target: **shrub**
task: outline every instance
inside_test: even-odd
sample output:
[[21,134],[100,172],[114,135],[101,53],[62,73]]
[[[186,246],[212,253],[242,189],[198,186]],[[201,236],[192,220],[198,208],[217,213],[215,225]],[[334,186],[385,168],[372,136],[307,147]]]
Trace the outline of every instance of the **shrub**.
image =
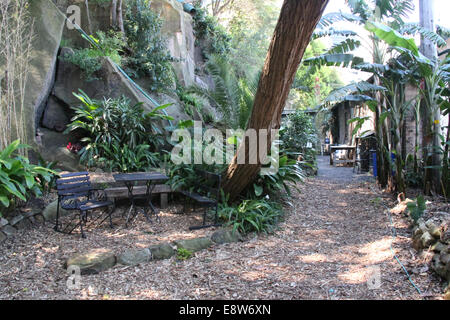
[[97,79],[94,75],[95,72],[101,69],[101,57],[109,57],[117,64],[121,65],[121,57],[120,55],[121,49],[125,44],[121,37],[121,33],[110,33],[108,36],[100,31],[96,33],[98,38],[96,38],[91,35],[88,40],[96,45],[91,44],[91,48],[75,49],[73,54],[66,54],[63,58],[64,60],[76,65],[81,69],[86,80],[91,81]]
[[219,211],[219,217],[227,222],[228,225],[232,226],[234,231],[236,230],[244,234],[255,231],[259,233],[260,232],[269,233],[273,232],[277,224],[283,216],[283,211],[282,207],[279,203],[263,199],[251,199],[242,201],[238,206],[229,206],[224,203],[220,204]]
[[304,171],[297,162],[297,160],[289,159],[287,155],[283,155],[279,157],[278,165],[279,167],[277,172],[272,175],[259,175],[254,182],[252,192],[249,196],[253,196],[260,197],[265,195],[269,195],[277,193],[284,190],[288,196],[291,197],[291,187],[296,188],[296,183],[303,181],[305,177]]
[[307,148],[308,144],[314,145],[317,141],[316,131],[312,117],[310,116],[302,110],[296,110],[296,112],[287,116],[286,122],[284,123],[283,127],[280,131],[280,139],[283,144],[283,148],[293,152],[300,152],[306,159],[311,160],[315,158],[315,153],[312,152],[313,148]]
[[130,50],[130,55],[126,59],[125,65],[128,72],[137,78],[142,77],[148,77],[151,81],[151,91],[160,91],[172,85],[174,81],[174,77],[171,62],[176,60],[170,54],[166,47],[165,40],[161,32],[163,20],[154,12],[150,8],[150,0],[132,0],[127,3],[124,19],[124,26],[127,37],[128,46]]
[[215,18],[207,14],[207,11],[201,7],[198,3],[195,4],[196,12],[193,17],[194,26],[194,33],[196,38],[197,46],[199,41],[203,42],[204,53],[208,55],[213,54],[217,54],[222,56],[226,56],[230,52],[231,42],[231,38],[225,29],[225,28],[220,25]]
[[202,114],[203,108],[203,102],[198,95],[197,95],[193,93],[189,93],[186,89],[182,87],[178,87],[177,90],[177,94],[181,102],[183,102],[184,106],[185,113],[191,117],[194,117],[194,113],[193,110],[195,109],[198,113]]
[[193,253],[192,251],[182,248],[178,248],[177,251],[177,259],[180,260],[186,260],[192,257]]
[[[30,164],[28,159],[19,155],[13,155],[21,148],[28,148],[29,146],[20,144],[19,139],[13,142],[0,152],[0,207],[7,208],[11,207],[17,199],[25,201],[31,192],[36,196],[41,196],[42,192],[45,187],[45,182],[50,183],[53,177],[56,172],[48,168],[43,167]],[[0,211],[0,217],[2,214]]]
[[153,122],[158,119],[173,120],[171,117],[159,114],[159,111],[170,105],[164,105],[156,108],[151,112],[145,113],[142,107],[142,103],[131,105],[129,100],[124,97],[116,99],[105,99],[100,102],[89,98],[85,93],[80,90],[80,94],[73,94],[84,104],[74,108],[75,114],[66,131],[82,130],[86,136],[80,141],[85,144],[79,152],[81,162],[91,166],[98,165],[110,170],[119,170],[124,172],[145,170],[157,164],[158,157],[152,152],[158,149],[162,140],[161,134]]

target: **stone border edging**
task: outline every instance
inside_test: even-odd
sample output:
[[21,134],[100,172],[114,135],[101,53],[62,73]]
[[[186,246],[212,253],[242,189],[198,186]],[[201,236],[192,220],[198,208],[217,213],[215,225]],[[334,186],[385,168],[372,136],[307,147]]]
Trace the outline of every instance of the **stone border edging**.
[[0,243],[4,242],[7,239],[14,236],[17,232],[19,230],[27,228],[38,223],[45,223],[44,217],[42,214],[42,210],[31,210],[31,211],[19,214],[15,216],[8,220],[0,216]]
[[183,249],[195,252],[203,250],[216,245],[243,241],[239,232],[233,232],[228,229],[219,229],[213,233],[210,237],[202,237],[187,239],[176,240],[170,243],[164,242],[142,249],[134,249],[125,251],[119,254],[115,254],[111,249],[100,248],[91,250],[85,253],[75,255],[67,259],[63,267],[67,269],[72,266],[79,266],[81,275],[97,274],[108,269],[113,267],[117,264],[128,266],[134,266],[156,260],[168,259],[175,255],[178,249]]

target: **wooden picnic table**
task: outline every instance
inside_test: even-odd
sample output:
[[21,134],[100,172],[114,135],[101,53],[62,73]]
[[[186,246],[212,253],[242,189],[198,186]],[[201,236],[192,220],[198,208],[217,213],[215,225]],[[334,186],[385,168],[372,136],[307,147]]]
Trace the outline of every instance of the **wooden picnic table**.
[[[339,145],[335,146],[330,146],[330,163],[331,167],[334,163],[342,162],[347,163],[353,163],[355,162],[356,152],[356,146],[342,145]],[[353,154],[352,159],[345,159],[343,160],[333,159],[333,156],[335,152],[335,151],[340,150],[353,151]]]

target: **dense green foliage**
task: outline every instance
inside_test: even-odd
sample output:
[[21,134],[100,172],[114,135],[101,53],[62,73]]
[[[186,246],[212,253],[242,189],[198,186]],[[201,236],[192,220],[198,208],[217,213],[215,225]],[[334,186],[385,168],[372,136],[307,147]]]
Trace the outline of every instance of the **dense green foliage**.
[[97,79],[94,75],[96,71],[100,70],[102,65],[101,60],[102,57],[109,57],[113,61],[119,65],[121,64],[121,58],[120,53],[124,43],[119,34],[115,33],[111,33],[107,35],[100,31],[96,33],[97,37],[91,36],[89,38],[91,45],[89,48],[75,49],[73,54],[66,54],[63,58],[64,60],[76,65],[81,69],[86,80],[91,81]]
[[197,1],[195,5],[196,10],[193,16],[193,20],[194,34],[196,38],[196,45],[202,47],[204,55],[216,54],[226,56],[230,50],[230,44],[231,38],[223,26],[219,24],[215,18],[209,15],[205,9],[201,8]]
[[30,146],[22,145],[16,140],[0,152],[0,217],[5,209],[14,205],[18,199],[26,202],[32,193],[37,197],[41,196],[47,183],[51,181],[56,172],[48,168],[31,164],[28,159],[17,154],[17,150],[21,148],[27,148]]
[[[342,86],[343,84],[336,69],[332,67],[312,68],[302,64],[298,69],[293,84],[293,90],[291,91],[290,98],[291,103],[296,107],[302,109],[314,108],[321,104],[330,93],[334,89]],[[312,57],[320,55],[324,53],[326,48],[320,40],[312,40],[306,50],[303,59],[308,59]]]
[[161,32],[163,20],[155,12],[150,9],[150,0],[132,0],[127,3],[124,19],[124,26],[127,38],[128,52],[125,62],[126,72],[136,78],[145,77],[151,80],[151,86],[149,89],[153,91],[161,91],[167,89],[173,85],[174,81],[174,74],[170,62],[174,61],[166,46],[166,42]]
[[85,137],[81,140],[85,145],[80,151],[80,161],[90,166],[99,166],[111,171],[117,171],[128,172],[145,170],[156,165],[158,161],[158,153],[155,152],[162,143],[161,134],[153,122],[158,119],[172,120],[172,118],[158,113],[158,111],[167,107],[168,105],[161,106],[146,114],[142,107],[142,103],[131,105],[129,100],[123,97],[116,99],[105,99],[101,102],[90,99],[84,92],[74,95],[82,102],[82,106],[73,108],[76,113],[66,131],[81,130],[85,133]]
[[244,234],[251,232],[259,232],[270,233],[274,231],[278,223],[283,216],[283,207],[277,202],[264,199],[249,199],[243,201],[239,204],[234,206],[229,206],[225,204],[222,204],[219,209],[220,218],[226,221],[228,225],[232,226],[234,231],[236,230]]
[[293,114],[289,114],[284,122],[282,127],[280,130],[280,138],[283,148],[291,152],[300,154],[305,161],[314,161],[316,153],[314,147],[317,143],[317,135],[315,125],[312,117],[298,108]]

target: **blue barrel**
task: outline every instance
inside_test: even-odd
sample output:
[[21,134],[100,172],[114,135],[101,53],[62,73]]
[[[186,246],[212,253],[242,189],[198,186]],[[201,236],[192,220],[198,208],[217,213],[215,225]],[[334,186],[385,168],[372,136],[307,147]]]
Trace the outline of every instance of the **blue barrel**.
[[375,150],[370,150],[370,153],[372,158],[373,174],[374,177],[377,177],[377,154]]

